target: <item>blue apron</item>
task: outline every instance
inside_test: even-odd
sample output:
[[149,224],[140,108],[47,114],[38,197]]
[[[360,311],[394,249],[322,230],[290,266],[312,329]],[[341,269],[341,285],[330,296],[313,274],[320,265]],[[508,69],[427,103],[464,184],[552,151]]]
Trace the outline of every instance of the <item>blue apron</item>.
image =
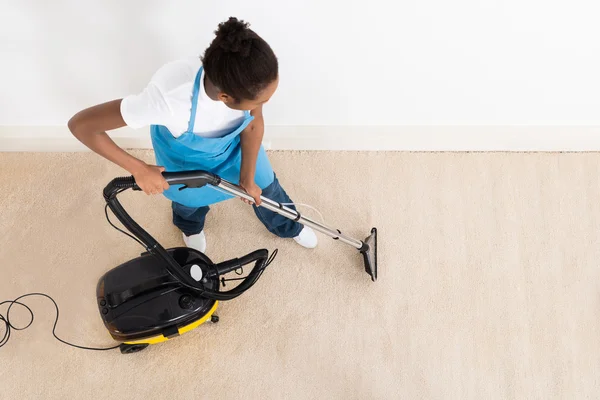
[[[173,172],[192,170],[204,170],[214,173],[231,182],[239,184],[241,165],[241,147],[240,134],[254,118],[246,110],[244,120],[238,128],[221,137],[213,138],[200,137],[193,132],[196,116],[196,112],[203,68],[201,67],[196,75],[193,92],[191,113],[187,131],[176,139],[166,127],[158,125],[151,125],[151,137],[155,153],[157,166],[164,166],[166,171]],[[163,193],[168,199],[188,207],[202,207],[232,198],[233,196],[216,190],[209,186],[198,188],[179,190],[182,185],[173,185]],[[274,181],[274,174],[264,149],[261,145],[258,156],[255,177],[255,183],[263,190]]]

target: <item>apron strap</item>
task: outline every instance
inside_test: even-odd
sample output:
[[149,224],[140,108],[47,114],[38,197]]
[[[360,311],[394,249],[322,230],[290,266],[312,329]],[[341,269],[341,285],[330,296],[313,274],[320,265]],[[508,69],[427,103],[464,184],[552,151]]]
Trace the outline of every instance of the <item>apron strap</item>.
[[196,116],[197,105],[202,75],[203,69],[201,66],[196,76],[193,91],[192,103],[192,107],[187,132],[193,132]]

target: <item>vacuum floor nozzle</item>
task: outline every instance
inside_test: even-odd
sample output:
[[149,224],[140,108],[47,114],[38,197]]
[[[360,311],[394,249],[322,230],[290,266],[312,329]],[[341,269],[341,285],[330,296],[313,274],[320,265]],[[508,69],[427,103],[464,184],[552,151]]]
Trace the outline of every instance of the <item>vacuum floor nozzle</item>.
[[363,255],[365,267],[365,271],[370,275],[373,282],[377,281],[377,229],[372,227],[371,233],[363,242],[363,247],[360,251]]

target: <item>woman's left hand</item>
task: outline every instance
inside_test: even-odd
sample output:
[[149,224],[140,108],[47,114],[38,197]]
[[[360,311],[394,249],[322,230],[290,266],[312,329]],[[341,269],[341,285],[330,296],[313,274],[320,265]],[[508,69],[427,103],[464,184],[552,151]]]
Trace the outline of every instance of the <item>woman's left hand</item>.
[[[260,198],[262,191],[258,185],[253,181],[246,181],[240,180],[240,186],[254,199],[254,203],[258,206],[262,203]],[[254,204],[250,201],[242,198],[241,200],[248,204]]]

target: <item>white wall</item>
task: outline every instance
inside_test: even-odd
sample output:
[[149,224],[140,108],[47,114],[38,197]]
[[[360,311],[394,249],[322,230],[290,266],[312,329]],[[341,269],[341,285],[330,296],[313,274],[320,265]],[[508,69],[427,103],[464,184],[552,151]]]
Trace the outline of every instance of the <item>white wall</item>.
[[266,111],[269,125],[501,125],[522,124],[545,125],[600,125],[600,43],[599,2],[591,0],[406,0],[399,2],[387,0],[306,0],[302,1],[254,0],[201,1],[197,0],[0,0],[0,125],[62,125],[80,108],[139,91],[161,64],[178,57],[202,53],[218,23],[231,15],[246,19],[273,47],[281,62],[281,88]]

